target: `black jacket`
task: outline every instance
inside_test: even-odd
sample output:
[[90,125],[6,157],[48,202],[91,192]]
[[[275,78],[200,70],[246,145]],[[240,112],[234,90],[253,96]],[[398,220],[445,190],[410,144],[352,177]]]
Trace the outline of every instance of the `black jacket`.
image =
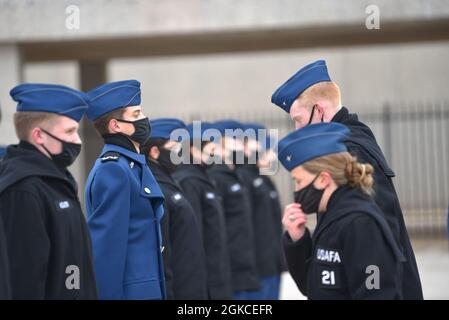
[[[326,212],[321,214],[312,238],[308,230],[302,238],[295,242],[285,232],[284,243],[289,270],[301,292],[310,299],[402,299],[402,283],[403,279],[402,270],[405,260],[382,213],[373,200],[359,189],[347,187],[341,187],[334,192],[329,201]],[[377,277],[379,286],[373,288],[368,285],[375,285]]]
[[21,141],[19,145],[9,146],[0,168],[0,206],[6,238],[9,264],[12,299],[97,299],[97,293],[92,263],[91,242],[86,223],[77,195],[76,183],[68,171],[59,169],[56,165],[33,146]]
[[9,272],[9,265],[7,251],[6,243],[6,239],[3,227],[1,216],[1,206],[0,208],[0,300],[5,300],[11,298]]
[[381,150],[376,141],[374,135],[369,127],[359,121],[356,114],[349,114],[348,110],[343,107],[334,117],[332,121],[341,123],[347,126],[350,130],[350,136],[345,143],[350,153],[356,156],[360,162],[371,164],[374,168],[374,176],[375,200],[389,225],[398,244],[407,260],[404,266],[404,270],[403,293],[404,299],[423,299],[422,289],[416,261],[411,243],[408,235],[398,197],[391,179],[396,175],[388,165]]
[[251,207],[251,201],[249,192],[242,181],[240,181],[236,173],[224,164],[217,165],[211,167],[208,172],[214,181],[221,196],[225,213],[226,227],[229,253],[231,264],[232,286],[234,292],[245,291],[259,290],[259,281],[257,273],[254,238]]
[[202,235],[200,233],[199,222],[189,202],[185,197],[182,190],[169,174],[165,172],[161,166],[151,160],[147,162],[165,197],[164,218],[168,224],[168,230],[163,230],[163,234],[165,246],[164,252],[164,260],[168,262],[166,266],[171,271],[171,275],[166,279],[167,285],[167,292],[173,291],[172,299],[193,300],[207,299],[206,266]]
[[243,164],[236,166],[236,173],[249,191],[251,198],[251,203],[252,221],[254,232],[254,239],[257,267],[259,278],[263,278],[280,275],[281,271],[280,248],[282,230],[281,225],[281,217],[274,205],[272,196],[273,196],[271,187],[263,177],[259,175],[259,170],[256,165]]
[[265,185],[269,191],[269,196],[271,205],[272,221],[274,227],[275,225],[276,239],[279,240],[275,243],[278,247],[277,251],[278,255],[277,260],[278,261],[277,265],[279,268],[279,274],[288,270],[287,268],[284,251],[282,249],[282,242],[281,240],[283,231],[282,222],[282,214],[283,214],[280,200],[278,192],[276,187],[271,179],[265,175],[260,176],[264,181]]
[[231,279],[229,256],[227,246],[225,221],[223,208],[214,185],[204,169],[199,165],[181,165],[172,176],[179,184],[184,192],[184,194],[192,206],[196,215],[203,238],[203,245],[206,257],[207,279],[207,289],[209,299],[220,300],[232,298]]

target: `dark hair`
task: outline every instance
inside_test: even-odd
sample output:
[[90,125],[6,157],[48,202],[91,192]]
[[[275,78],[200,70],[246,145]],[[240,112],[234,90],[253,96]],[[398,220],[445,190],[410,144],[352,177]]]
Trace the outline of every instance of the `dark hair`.
[[115,119],[120,119],[124,116],[123,115],[126,110],[125,108],[120,108],[107,113],[96,120],[94,122],[94,126],[98,133],[102,136],[109,133],[109,124],[110,120]]
[[156,146],[156,147],[160,148],[164,145],[169,141],[168,139],[158,138],[149,138],[145,145],[141,146],[140,151],[142,155],[148,156],[149,153],[152,147]]

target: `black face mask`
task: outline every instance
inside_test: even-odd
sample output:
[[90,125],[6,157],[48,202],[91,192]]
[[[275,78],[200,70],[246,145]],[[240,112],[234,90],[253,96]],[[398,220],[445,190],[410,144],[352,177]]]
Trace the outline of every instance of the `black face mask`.
[[125,120],[121,119],[117,119],[117,121],[126,123],[130,123],[133,124],[135,130],[133,134],[129,136],[125,135],[130,138],[132,140],[140,144],[140,145],[144,145],[150,137],[151,129],[148,118],[144,118],[134,121]]
[[[314,105],[312,110],[311,115],[310,117],[307,125],[310,125],[311,124],[315,109],[316,106]],[[323,117],[322,115],[321,122],[323,122],[324,115]]]
[[304,213],[307,214],[317,213],[319,208],[319,204],[321,200],[322,196],[324,192],[324,189],[320,190],[314,187],[314,183],[318,176],[318,174],[310,184],[294,193],[294,199],[296,203],[301,204],[301,208]]
[[179,165],[172,162],[170,158],[171,150],[166,149],[161,147],[162,148],[159,148],[160,153],[158,158],[157,161],[163,169],[167,171],[170,174],[174,173],[178,167]]
[[42,146],[50,155],[53,161],[58,167],[65,168],[71,165],[75,161],[79,154],[81,150],[81,144],[67,142],[56,137],[45,130],[41,129],[44,132],[54,139],[62,143],[62,152],[58,154],[52,154],[43,144]]

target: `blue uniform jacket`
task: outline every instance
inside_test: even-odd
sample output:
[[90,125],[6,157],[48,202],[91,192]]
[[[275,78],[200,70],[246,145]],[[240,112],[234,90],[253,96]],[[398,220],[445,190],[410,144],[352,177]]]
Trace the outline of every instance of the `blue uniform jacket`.
[[85,196],[88,224],[92,239],[93,247],[94,266],[100,299],[165,299],[165,284],[162,254],[163,249],[160,222],[163,215],[163,195],[157,183],[147,165],[144,156],[112,144],[106,144],[89,175],[86,185]]

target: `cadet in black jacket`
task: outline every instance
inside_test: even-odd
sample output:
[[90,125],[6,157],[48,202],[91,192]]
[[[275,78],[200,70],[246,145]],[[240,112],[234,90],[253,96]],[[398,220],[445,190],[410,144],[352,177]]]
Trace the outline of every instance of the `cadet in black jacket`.
[[[206,170],[207,165],[206,162],[209,158],[203,148],[212,150],[215,145],[209,141],[205,141],[201,144],[201,134],[211,126],[203,122],[199,129],[198,136],[194,134],[193,125],[187,126],[190,137],[189,149],[190,155],[190,164],[183,164],[179,166],[173,175],[174,179],[178,182],[184,192],[184,194],[192,206],[200,224],[201,233],[203,238],[203,245],[206,257],[207,293],[209,299],[218,300],[227,300],[232,298],[231,276],[229,256],[228,252],[225,219],[221,200],[211,179]],[[195,145],[197,141],[199,146]]]
[[[6,248],[6,240],[2,221],[1,206],[0,209],[0,300],[10,299],[10,294],[9,267],[8,258]],[[7,149],[0,145],[0,166],[3,157],[6,150]],[[1,120],[1,108],[0,110],[0,122]]]
[[150,121],[151,129],[151,137],[140,152],[147,157],[147,162],[166,199],[164,217],[168,224],[168,230],[163,233],[165,248],[164,253],[169,252],[163,257],[167,262],[165,271],[170,270],[171,274],[166,280],[168,292],[172,291],[172,297],[167,298],[186,300],[198,300],[207,299],[206,265],[202,234],[200,232],[199,221],[192,207],[179,186],[171,176],[178,166],[170,158],[171,151],[180,146],[178,142],[169,139],[171,132],[177,129],[185,129],[185,125],[181,120],[164,118]]
[[279,298],[280,280],[280,275],[282,271],[281,252],[281,237],[282,231],[280,206],[274,186],[268,177],[260,174],[258,157],[262,151],[262,147],[257,140],[258,134],[257,130],[267,130],[263,126],[254,124],[245,124],[242,128],[247,136],[245,140],[245,163],[236,165],[236,172],[239,177],[245,184],[246,188],[250,191],[251,203],[252,220],[254,232],[254,237],[256,260],[260,289],[247,295],[249,299],[258,300],[274,300]]
[[314,123],[325,122],[337,122],[346,125],[351,131],[345,143],[350,153],[357,157],[359,161],[369,163],[374,169],[373,177],[375,194],[374,199],[385,217],[400,248],[406,258],[403,275],[404,279],[402,291],[405,299],[424,299],[418,270],[413,250],[408,234],[397,194],[392,179],[396,175],[389,166],[370,128],[358,120],[357,115],[349,113],[346,108],[342,107],[340,91],[336,83],[332,82],[328,74],[325,61],[319,60],[303,68],[276,90],[272,97],[272,102],[288,112],[298,128]]
[[81,147],[81,141],[77,133],[79,121],[88,107],[81,92],[63,86],[40,84],[23,84],[14,88],[10,93],[13,99],[18,102],[17,111],[14,116],[14,122],[20,144],[9,146],[0,168],[0,207],[6,238],[9,262],[11,293],[13,299],[97,299],[97,294],[92,263],[91,242],[86,223],[77,195],[77,185],[67,168],[76,159]]
[[11,298],[10,288],[9,271],[9,266],[7,252],[6,239],[4,231],[3,226],[1,215],[1,208],[0,211],[0,300],[5,300]]
[[[287,230],[284,241],[289,270],[302,293],[310,299],[402,299],[402,271],[404,258],[380,209],[371,197],[373,181],[371,165],[360,163],[348,153],[344,141],[349,131],[348,127],[333,123],[314,124],[295,131],[279,141],[279,159],[284,166],[289,171],[296,182],[295,203],[288,205],[284,212],[283,223]],[[306,227],[307,214],[317,213],[317,225],[312,236]]]
[[[239,161],[243,161],[243,143],[239,144],[239,140],[224,135],[220,142],[220,147],[225,151],[221,153],[223,162],[229,162],[229,164],[215,164],[208,169],[208,172],[214,181],[221,196],[225,213],[225,217],[229,252],[231,264],[231,271],[232,285],[235,299],[248,299],[248,292],[259,290],[259,281],[257,272],[256,249],[254,242],[254,229],[252,217],[251,197],[249,191],[237,174],[235,168],[235,163]],[[233,128],[241,125],[230,121],[214,122],[214,127],[224,134],[226,129]]]

